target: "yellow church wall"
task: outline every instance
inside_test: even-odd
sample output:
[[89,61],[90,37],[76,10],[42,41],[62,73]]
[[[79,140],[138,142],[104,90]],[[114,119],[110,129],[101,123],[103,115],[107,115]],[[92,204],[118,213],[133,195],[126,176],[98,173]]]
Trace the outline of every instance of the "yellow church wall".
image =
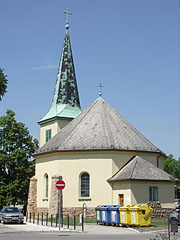
[[124,205],[131,205],[131,192],[130,187],[131,189],[131,185],[132,184],[128,183],[119,184],[121,183],[115,184],[117,183],[113,184],[112,183],[113,193],[113,200],[112,198],[113,205],[119,205],[120,203],[119,198],[119,194],[123,194],[124,196]]
[[149,188],[150,186],[154,187],[158,187],[158,199],[160,202],[162,207],[165,208],[174,208],[174,185],[173,183],[159,182],[134,182],[131,184],[132,194],[132,204],[140,204],[138,203],[146,204],[149,200]]
[[[107,155],[103,154],[79,155],[56,155],[48,157],[42,158],[36,158],[36,176],[38,179],[37,185],[38,190],[37,197],[37,207],[49,207],[49,203],[51,190],[51,177],[57,174],[62,175],[64,182],[65,180],[66,186],[63,192],[63,207],[81,207],[85,201],[88,207],[94,207],[100,204],[112,204],[112,189],[110,185],[106,180],[112,176],[112,161],[111,154]],[[80,176],[83,172],[87,172],[90,176],[90,198],[80,198]],[[49,179],[49,191],[48,200],[44,198],[44,186],[44,175],[48,173]]]
[[[133,156],[137,156],[137,155],[143,158],[143,159],[148,161],[156,166],[157,166],[157,160],[158,154],[154,153],[150,153],[132,152],[117,152],[119,153],[114,153],[112,154],[113,164],[113,169],[112,167],[113,172],[112,175],[114,174],[126,164]],[[162,156],[159,160],[159,166],[162,170],[163,168],[163,158]]]
[[64,127],[71,121],[69,120],[54,120],[54,121],[41,125],[40,130],[40,147],[44,145],[46,142],[46,130],[52,129],[50,130],[52,130],[51,135],[51,139],[54,136]]

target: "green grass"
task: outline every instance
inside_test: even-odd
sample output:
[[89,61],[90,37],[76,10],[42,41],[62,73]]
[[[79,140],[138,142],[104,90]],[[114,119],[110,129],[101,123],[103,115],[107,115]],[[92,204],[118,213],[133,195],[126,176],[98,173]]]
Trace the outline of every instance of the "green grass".
[[168,220],[166,219],[152,219],[151,222],[151,227],[168,227]]

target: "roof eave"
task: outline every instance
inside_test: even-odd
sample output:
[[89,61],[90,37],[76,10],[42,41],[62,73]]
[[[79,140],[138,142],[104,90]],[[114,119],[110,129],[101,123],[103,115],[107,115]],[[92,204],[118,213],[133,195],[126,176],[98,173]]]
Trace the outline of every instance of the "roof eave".
[[63,152],[77,152],[81,151],[85,152],[90,151],[114,151],[125,152],[123,151],[128,152],[137,152],[150,153],[159,154],[157,153],[161,153],[163,152],[157,151],[152,151],[148,150],[150,151],[135,150],[131,149],[133,150],[127,149],[129,150],[125,149],[121,149],[109,148],[104,148],[92,149],[94,148],[90,149],[91,148],[87,149],[83,148],[81,149],[53,149],[33,154],[33,156],[43,155],[44,154]]

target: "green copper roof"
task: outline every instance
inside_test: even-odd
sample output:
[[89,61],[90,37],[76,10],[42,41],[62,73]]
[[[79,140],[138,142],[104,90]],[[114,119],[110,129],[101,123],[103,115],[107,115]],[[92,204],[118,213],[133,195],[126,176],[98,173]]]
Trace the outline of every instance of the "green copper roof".
[[76,79],[75,70],[74,66],[72,53],[70,40],[69,31],[68,32],[69,26],[67,22],[66,25],[66,32],[60,63],[59,65],[57,77],[52,104],[52,105],[48,113],[38,122],[40,125],[53,119],[59,118],[68,119],[72,119],[79,115],[82,111],[80,105],[78,90]]

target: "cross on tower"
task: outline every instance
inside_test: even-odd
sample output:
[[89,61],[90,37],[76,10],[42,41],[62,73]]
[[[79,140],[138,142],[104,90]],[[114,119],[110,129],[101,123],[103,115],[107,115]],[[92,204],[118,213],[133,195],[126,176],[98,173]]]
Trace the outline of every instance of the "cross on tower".
[[69,28],[68,15],[72,15],[71,11],[70,13],[68,7],[67,9],[68,10],[63,13],[67,14],[66,23],[66,28],[68,29]]
[[102,87],[105,87],[100,83],[98,87],[99,87],[99,95],[101,98],[102,94]]

